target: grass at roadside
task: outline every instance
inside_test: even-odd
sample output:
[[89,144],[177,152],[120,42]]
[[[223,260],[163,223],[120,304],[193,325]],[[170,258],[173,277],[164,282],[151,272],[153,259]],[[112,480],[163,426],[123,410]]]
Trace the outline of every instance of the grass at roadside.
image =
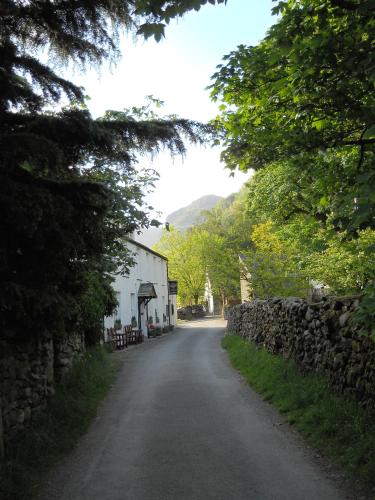
[[267,400],[271,402],[309,442],[347,470],[351,476],[361,480],[366,486],[375,487],[375,419],[348,396],[337,394],[330,388],[325,378],[314,374],[302,375],[295,363],[278,356],[270,355],[265,349],[260,349],[236,336],[227,335],[223,338],[222,345],[227,350],[233,366],[243,374],[249,384]]
[[96,413],[97,407],[107,393],[113,382],[119,365],[119,360],[101,348],[89,349],[82,358],[76,361],[71,371],[57,389],[46,410],[39,413],[33,420],[30,427],[23,433],[12,447],[6,461],[0,471],[0,498],[4,500],[23,500],[32,498],[49,469],[73,449],[79,437],[85,432]]

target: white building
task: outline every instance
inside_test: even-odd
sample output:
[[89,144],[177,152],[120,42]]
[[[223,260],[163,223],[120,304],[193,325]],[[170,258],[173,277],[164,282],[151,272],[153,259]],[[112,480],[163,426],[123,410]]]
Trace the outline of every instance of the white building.
[[213,298],[211,283],[208,276],[207,275],[207,280],[206,282],[204,295],[206,303],[207,303],[207,310],[208,314],[213,315],[215,311],[214,304],[214,296]]
[[151,323],[156,327],[162,328],[176,325],[177,314],[176,303],[176,294],[169,294],[168,267],[168,262],[167,258],[136,241],[128,239],[126,243],[128,247],[134,255],[135,266],[130,269],[129,275],[125,277],[117,275],[113,285],[119,305],[117,310],[113,316],[104,318],[104,329],[114,327],[115,323],[121,323],[122,326],[132,324],[142,331],[146,339],[148,334],[148,324]]

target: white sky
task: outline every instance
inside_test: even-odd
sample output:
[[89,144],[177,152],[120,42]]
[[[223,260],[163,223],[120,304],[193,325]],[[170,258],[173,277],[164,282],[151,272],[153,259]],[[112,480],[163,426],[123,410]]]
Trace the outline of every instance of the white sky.
[[[209,100],[209,92],[204,89],[210,84],[210,78],[223,56],[233,50],[240,44],[254,45],[265,35],[266,31],[276,20],[271,15],[272,0],[228,0],[228,4],[214,7],[208,4],[198,12],[193,11],[180,20],[167,27],[165,39],[158,44],[152,40],[135,42],[130,38],[122,42],[122,59],[115,68],[102,67],[100,74],[94,71],[87,72],[83,75],[73,75],[73,80],[84,87],[90,97],[89,106],[94,116],[100,116],[107,109],[121,109],[144,104],[144,97],[151,94],[165,102],[161,114],[176,114],[182,117],[206,122],[217,115],[217,107]],[[154,193],[147,196],[147,202],[160,212],[162,221],[170,213],[207,194],[226,196],[238,190],[250,175],[237,172],[232,179],[219,160],[220,150],[216,148],[189,147],[187,155],[183,161],[176,157],[173,161],[168,154],[161,154],[152,162],[142,160],[141,166],[153,166],[161,175]]]

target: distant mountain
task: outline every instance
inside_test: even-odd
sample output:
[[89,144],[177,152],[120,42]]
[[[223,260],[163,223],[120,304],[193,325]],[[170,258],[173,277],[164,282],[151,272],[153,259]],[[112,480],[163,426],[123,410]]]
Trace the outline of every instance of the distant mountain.
[[[184,231],[196,223],[203,222],[203,218],[201,212],[205,210],[210,210],[216,206],[218,202],[224,200],[224,198],[214,195],[206,195],[194,201],[189,205],[178,210],[168,215],[166,221],[180,231]],[[136,236],[136,240],[145,245],[150,247],[157,243],[161,237],[163,226],[156,228],[153,227],[146,230],[140,235]]]
[[194,224],[202,222],[204,218],[202,217],[201,212],[205,210],[210,210],[216,206],[218,202],[224,199],[222,197],[214,195],[206,195],[194,201],[189,205],[178,210],[167,216],[167,220],[170,224],[180,231],[183,231],[194,225]]

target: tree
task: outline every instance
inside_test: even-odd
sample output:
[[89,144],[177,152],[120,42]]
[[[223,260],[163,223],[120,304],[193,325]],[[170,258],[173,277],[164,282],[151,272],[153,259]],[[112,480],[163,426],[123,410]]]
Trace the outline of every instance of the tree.
[[224,147],[223,158],[229,168],[247,170],[251,167],[256,169],[277,161],[284,161],[294,157],[302,170],[309,168],[308,163],[312,155],[331,149],[347,152],[352,157],[354,146],[356,153],[356,168],[346,180],[347,186],[352,188],[348,198],[346,188],[342,201],[343,205],[352,202],[351,217],[344,217],[342,222],[353,231],[367,227],[375,227],[374,169],[375,119],[372,102],[373,84],[373,66],[372,57],[374,33],[373,12],[368,2],[344,2],[345,6],[352,5],[349,10],[330,0],[298,1],[280,2],[274,10],[282,14],[263,41],[256,47],[241,46],[224,58],[225,64],[218,67],[218,71],[213,77],[212,93],[213,99],[222,101],[221,114],[216,123],[222,137]]
[[[2,212],[0,227],[1,333],[6,336],[25,335],[47,329],[56,334],[82,327],[84,305],[88,299],[87,293],[100,283],[108,293],[96,318],[99,325],[100,316],[114,302],[109,289],[110,277],[121,260],[123,273],[133,261],[121,242],[125,235],[138,227],[149,225],[147,210],[141,199],[142,187],[152,180],[136,174],[134,167],[137,155],[155,152],[164,147],[174,154],[184,154],[184,139],[201,142],[208,130],[203,125],[176,118],[143,117],[131,112],[108,112],[102,119],[93,120],[85,106],[84,90],[55,73],[59,64],[99,65],[104,59],[119,58],[118,37],[121,30],[132,30],[142,36],[160,38],[168,21],[204,4],[205,0],[158,1],[154,0],[117,1],[101,0],[97,2],[36,0],[32,2],[6,1],[1,4],[0,41],[0,205]],[[42,63],[42,55],[47,49],[55,64]],[[62,98],[68,103],[61,108]]]
[[247,211],[248,191],[246,183],[237,194],[233,194],[215,206],[212,210],[203,212],[204,220],[202,227],[210,233],[225,238],[226,244],[236,249],[237,255],[249,245],[250,231],[252,223],[248,216]]
[[228,240],[223,236],[207,231],[204,224],[196,228],[195,242],[201,249],[201,258],[206,271],[206,275],[210,283],[213,297],[221,300],[222,310],[228,305],[229,301],[236,302],[239,300],[240,276],[238,261],[238,256],[235,249],[228,244]]
[[357,153],[353,148],[349,150],[331,150],[317,154],[307,154],[272,163],[257,172],[253,181],[249,183],[249,207],[252,217],[264,218],[284,222],[299,214],[312,217],[324,226],[331,224],[336,231],[347,231],[352,232],[369,226],[369,211],[374,209],[372,204],[366,207],[369,198],[363,198],[363,186],[358,186]]
[[359,2],[357,9],[350,11],[339,7],[329,0],[293,0],[289,2],[279,2],[274,11],[281,14],[279,21],[273,25],[264,40],[256,47],[239,46],[237,50],[224,57],[224,62],[213,77],[212,93],[213,99],[222,101],[218,127],[223,130],[224,153],[223,158],[230,168],[258,168],[272,161],[283,159],[306,151],[356,145],[360,151],[358,157],[360,164],[366,151],[375,141],[375,117],[372,104],[373,80],[373,64],[372,57],[374,33],[373,12],[366,1]]
[[171,232],[165,231],[162,238],[156,246],[157,251],[167,256],[169,260],[169,269],[170,275],[179,282],[179,301],[185,305],[199,300],[203,300],[205,288],[209,282],[214,299],[220,300],[223,308],[229,303],[238,302],[240,298],[240,273],[238,259],[239,254],[247,237],[247,227],[248,221],[245,216],[245,189],[240,194],[228,198],[211,210],[201,212],[203,222],[197,224],[187,231],[180,233],[172,228]]
[[209,211],[204,211],[204,222],[195,228],[201,233],[201,240],[204,245],[203,257],[214,297],[220,300],[223,308],[230,303],[237,303],[240,299],[240,278],[239,255],[245,251],[250,244],[250,231],[252,223],[246,212],[247,188],[243,187],[239,193],[231,196]]
[[201,245],[197,244],[197,232],[194,228],[182,233],[171,227],[169,231],[164,231],[160,240],[154,247],[156,251],[164,255],[168,258],[168,264],[169,274],[172,279],[178,281],[178,297],[180,305],[188,305],[197,304],[203,300],[205,288],[207,281],[207,272],[202,257],[202,249]]
[[[339,213],[341,218],[345,208],[337,204],[342,198],[342,193],[348,188],[347,180],[356,169],[355,152],[350,159],[347,153],[333,151],[326,154],[312,157],[310,161],[311,169],[300,169],[295,159],[271,164],[256,173],[248,184],[248,215],[257,224],[271,223],[273,233],[287,249],[293,248],[294,260],[294,272],[329,286],[331,292],[341,293],[360,293],[371,281],[375,265],[369,249],[375,242],[375,231],[369,228],[357,231],[355,239],[337,223]],[[348,218],[351,206],[350,202],[346,208]]]
[[267,298],[273,296],[306,296],[308,288],[307,277],[299,267],[299,258],[297,246],[294,242],[283,240],[275,230],[271,221],[267,221],[253,227],[251,236],[252,244],[250,248],[244,253],[245,258],[244,261],[248,274],[249,286],[253,297]]
[[[361,256],[363,251],[361,242],[368,241],[367,256],[372,264],[361,271],[361,257],[355,259],[357,269],[347,284],[348,290],[359,289],[375,277],[375,269],[372,258],[374,248],[371,237],[375,224],[375,171],[374,167],[375,121],[373,102],[374,67],[372,54],[375,30],[373,2],[365,0],[292,0],[278,2],[273,11],[281,16],[263,40],[255,47],[241,46],[226,56],[213,77],[212,98],[221,101],[220,114],[215,123],[225,149],[221,156],[230,169],[269,169],[269,165],[280,174],[273,179],[270,169],[264,176],[270,183],[263,193],[259,192],[260,211],[268,206],[278,220],[298,214],[313,227],[312,217],[320,225],[327,225],[332,238],[321,241],[323,247],[320,261],[335,267],[338,257],[348,264],[355,251]],[[285,201],[276,205],[283,211],[276,215],[276,208],[271,208],[272,200],[279,199],[284,195]],[[341,291],[344,283],[332,275],[327,277]],[[368,312],[374,286],[366,291],[366,307]],[[375,295],[372,295],[373,309],[375,311]],[[270,195],[269,201],[264,195],[267,191]],[[356,285],[354,275],[359,272]],[[282,173],[290,179],[280,177]],[[291,188],[292,197],[287,194]]]

